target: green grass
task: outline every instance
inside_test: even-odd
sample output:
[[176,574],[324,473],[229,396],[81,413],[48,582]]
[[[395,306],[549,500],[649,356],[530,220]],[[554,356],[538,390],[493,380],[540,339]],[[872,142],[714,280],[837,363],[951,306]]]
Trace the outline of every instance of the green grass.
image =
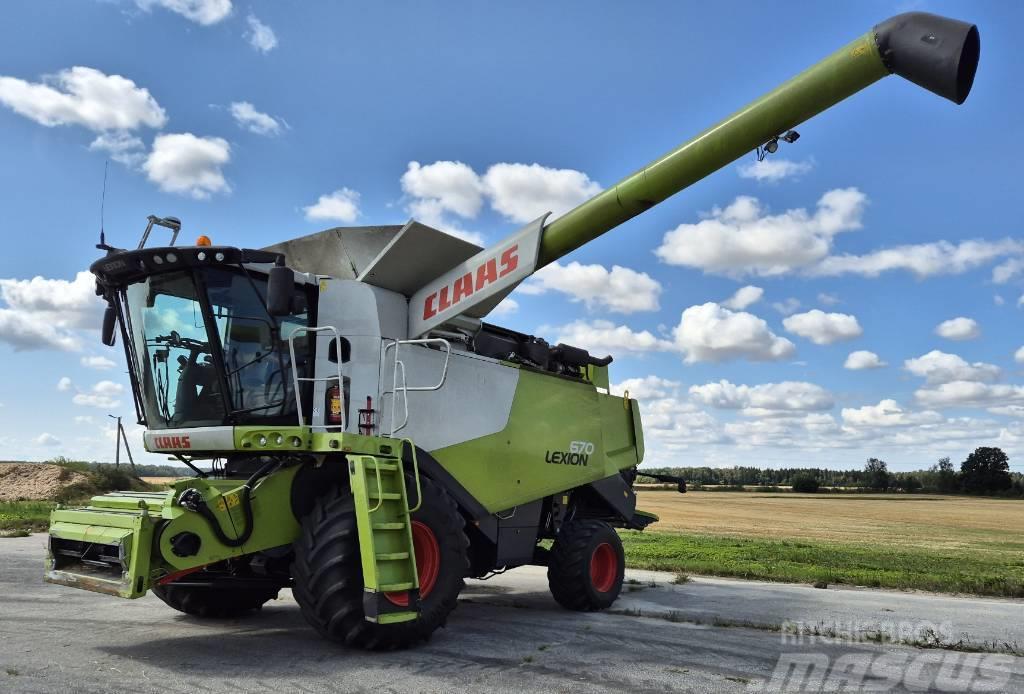
[[22,531],[45,531],[48,527],[50,512],[55,508],[56,504],[52,502],[42,501],[15,501],[11,502],[0,502],[0,536],[7,536],[12,537],[23,536]]
[[787,582],[841,584],[1024,598],[1024,560],[1017,547],[993,547],[991,542],[972,550],[923,549],[883,545],[805,540],[784,540],[670,533],[622,531],[628,566],[635,568]]

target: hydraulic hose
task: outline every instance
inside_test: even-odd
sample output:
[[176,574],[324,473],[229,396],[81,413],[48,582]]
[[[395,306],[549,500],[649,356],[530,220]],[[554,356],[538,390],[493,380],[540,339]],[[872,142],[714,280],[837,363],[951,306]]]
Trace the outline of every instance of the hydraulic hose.
[[254,529],[254,524],[251,503],[251,490],[258,480],[270,474],[273,469],[282,465],[282,461],[272,460],[262,466],[250,476],[242,488],[240,501],[245,522],[244,530],[235,538],[228,537],[224,532],[216,516],[198,490],[190,489],[183,492],[179,501],[181,505],[200,514],[207,522],[219,542],[228,547],[235,548],[244,545],[250,538]]

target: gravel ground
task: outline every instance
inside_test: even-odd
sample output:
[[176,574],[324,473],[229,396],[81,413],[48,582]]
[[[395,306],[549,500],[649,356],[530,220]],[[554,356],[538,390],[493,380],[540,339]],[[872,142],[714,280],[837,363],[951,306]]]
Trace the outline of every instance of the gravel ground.
[[[486,582],[471,581],[447,627],[422,647],[394,653],[369,653],[342,649],[320,639],[303,621],[289,592],[248,619],[204,622],[176,613],[152,596],[129,602],[40,582],[45,535],[0,540],[0,692],[187,692],[220,691],[327,692],[602,692],[858,690],[863,685],[875,691],[1023,691],[1024,659],[1002,654],[961,652],[839,639],[801,638],[772,631],[767,620],[758,628],[738,627],[732,615],[756,614],[765,619],[785,614],[788,600],[804,621],[827,621],[857,613],[854,596],[865,595],[864,612],[878,618],[882,603],[906,604],[905,594],[870,591],[820,591],[796,586],[699,580],[682,586],[667,585],[665,573],[631,572],[634,591],[625,590],[615,613],[581,614],[563,611],[550,600],[540,572],[530,569],[514,571]],[[979,621],[979,603],[993,604],[992,615],[1010,609],[1006,621],[1020,621],[1019,603],[913,595],[938,601],[951,615]],[[818,595],[837,594],[846,612],[814,605]],[[923,603],[897,617],[912,623],[929,608]],[[771,601],[777,614],[752,609]]]

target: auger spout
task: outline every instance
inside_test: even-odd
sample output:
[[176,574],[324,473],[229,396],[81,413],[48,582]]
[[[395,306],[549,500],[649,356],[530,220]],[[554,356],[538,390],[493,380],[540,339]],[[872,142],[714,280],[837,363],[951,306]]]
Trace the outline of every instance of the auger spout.
[[542,235],[537,268],[549,264],[793,128],[888,75],[894,73],[957,104],[963,104],[971,90],[979,58],[980,40],[976,25],[926,13],[914,12],[892,17],[803,72],[547,225]]

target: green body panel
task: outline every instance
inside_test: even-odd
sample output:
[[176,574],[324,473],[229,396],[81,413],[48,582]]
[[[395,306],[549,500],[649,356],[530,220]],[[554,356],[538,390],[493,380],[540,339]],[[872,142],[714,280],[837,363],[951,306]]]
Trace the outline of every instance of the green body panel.
[[[401,449],[401,440],[385,437],[369,436],[345,432],[313,432],[311,427],[289,426],[263,427],[259,426],[235,426],[233,430],[235,451],[244,452],[263,452],[356,453],[374,455],[391,455],[396,451]],[[220,454],[228,451],[215,451]],[[261,445],[260,440],[266,441]]]
[[555,220],[544,229],[537,267],[545,266],[753,150],[770,139],[816,115],[889,74],[878,52],[873,32],[869,32],[782,85]]
[[[641,438],[634,426],[632,401],[598,392],[593,384],[522,369],[507,425],[501,432],[432,451],[432,456],[449,472],[490,512],[498,512],[613,475],[639,463],[635,442]],[[592,452],[581,457],[571,457],[573,443],[593,446]]]

